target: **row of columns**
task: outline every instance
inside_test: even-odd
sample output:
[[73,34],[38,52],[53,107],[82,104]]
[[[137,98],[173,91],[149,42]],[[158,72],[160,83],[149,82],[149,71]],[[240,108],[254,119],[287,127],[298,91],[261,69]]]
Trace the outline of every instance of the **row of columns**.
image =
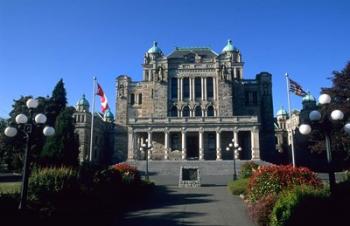
[[[195,101],[196,96],[195,95],[195,78],[193,77],[188,77],[189,81],[189,100],[191,101]],[[203,101],[207,100],[207,77],[200,77],[201,79],[201,100]],[[177,79],[177,95],[179,100],[182,101],[183,101],[183,81],[184,77],[182,77]],[[213,99],[216,100],[216,83],[217,79],[214,77],[212,77],[213,81]]]
[[[251,130],[251,151],[252,159],[260,159],[259,146],[259,130]],[[128,159],[134,159],[134,151],[136,140],[133,132],[129,131],[128,138]],[[169,137],[170,133],[169,131],[164,131],[164,159],[167,160],[169,159],[170,141]],[[220,130],[216,130],[216,160],[222,160],[221,139]],[[187,144],[186,135],[186,131],[182,130],[181,133],[181,148],[182,158],[184,161],[187,157],[187,150],[186,148]],[[203,138],[204,130],[199,130],[199,160],[204,160],[204,150],[203,143],[204,139]],[[147,136],[148,142],[148,147],[152,146],[152,132],[149,131]],[[238,140],[238,131],[233,131],[233,138],[236,144]],[[137,146],[145,142],[141,136]],[[148,159],[151,159],[150,149],[146,149],[148,150]]]

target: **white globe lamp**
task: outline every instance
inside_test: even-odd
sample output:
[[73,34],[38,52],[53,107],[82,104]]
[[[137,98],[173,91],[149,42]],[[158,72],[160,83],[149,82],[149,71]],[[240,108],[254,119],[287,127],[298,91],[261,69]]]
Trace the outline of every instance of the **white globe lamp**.
[[321,113],[319,111],[315,110],[314,110],[310,112],[309,115],[309,119],[312,121],[319,121],[321,118]]
[[350,135],[350,122],[349,122],[345,124],[344,129],[345,132]]
[[344,115],[342,111],[338,110],[335,110],[331,112],[331,116],[332,120],[338,121],[343,119],[344,117]]
[[12,137],[16,136],[17,132],[17,129],[13,127],[7,127],[4,132],[7,137]]
[[311,126],[307,124],[302,124],[299,126],[299,130],[301,134],[306,135],[310,134],[311,132]]
[[329,104],[331,101],[331,97],[327,94],[323,94],[321,95],[320,95],[319,99],[319,103],[322,104]]
[[17,115],[15,119],[16,123],[19,124],[24,124],[28,122],[28,120],[27,116],[21,113],[22,114]]
[[54,128],[49,126],[45,126],[45,128],[43,130],[43,134],[46,136],[53,136],[55,133],[55,129]]
[[39,124],[43,124],[46,123],[47,119],[47,118],[44,114],[40,113],[36,115],[35,118],[35,122]]
[[33,109],[37,108],[39,103],[38,104],[38,100],[31,98],[27,100],[26,104],[28,108]]

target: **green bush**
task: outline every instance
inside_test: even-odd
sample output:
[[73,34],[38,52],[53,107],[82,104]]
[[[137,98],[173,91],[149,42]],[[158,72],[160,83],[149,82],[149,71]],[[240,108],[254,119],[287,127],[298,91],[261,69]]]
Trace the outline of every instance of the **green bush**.
[[312,186],[316,188],[321,188],[322,184],[320,180],[315,173],[308,169],[304,167],[294,167],[290,165],[285,166],[281,165],[273,165],[269,166],[262,166],[257,169],[250,178],[247,191],[247,196],[250,201],[254,202],[258,200],[266,195],[273,193],[277,194],[283,190],[292,188],[299,185],[305,185]]
[[234,195],[237,195],[246,194],[246,192],[248,184],[248,178],[243,178],[233,181],[233,180],[228,183],[228,188],[230,192]]
[[[329,192],[324,189],[315,189],[314,187],[306,186],[298,186],[291,190],[287,190],[281,193],[274,206],[272,212],[270,216],[270,225],[273,226],[299,225],[304,223],[307,218],[312,219],[312,222],[315,223],[321,213],[322,206],[326,206],[327,200],[329,196]],[[327,208],[323,208],[324,211]],[[309,223],[304,225],[310,225]],[[299,222],[299,224],[294,223]]]
[[77,178],[77,171],[73,169],[65,167],[53,168],[41,168],[35,169],[29,179],[29,189],[28,193],[31,200],[36,203],[41,207],[52,209],[57,209],[60,205],[69,206],[69,202],[75,199],[79,193],[79,186]]
[[241,165],[240,172],[240,178],[247,178],[251,177],[252,173],[260,166],[258,164],[252,161],[248,161]]

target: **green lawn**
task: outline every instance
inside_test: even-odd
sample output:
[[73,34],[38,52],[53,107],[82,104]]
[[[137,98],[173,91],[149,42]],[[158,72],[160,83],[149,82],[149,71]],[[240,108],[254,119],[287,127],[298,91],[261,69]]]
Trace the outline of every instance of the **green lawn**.
[[3,193],[13,193],[20,192],[21,182],[0,182],[0,194]]

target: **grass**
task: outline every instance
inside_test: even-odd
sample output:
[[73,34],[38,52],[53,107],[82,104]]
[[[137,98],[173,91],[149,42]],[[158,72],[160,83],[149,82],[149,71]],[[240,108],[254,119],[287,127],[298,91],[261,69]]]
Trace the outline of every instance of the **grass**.
[[21,182],[0,182],[0,195],[3,194],[15,193],[19,193],[20,192]]

